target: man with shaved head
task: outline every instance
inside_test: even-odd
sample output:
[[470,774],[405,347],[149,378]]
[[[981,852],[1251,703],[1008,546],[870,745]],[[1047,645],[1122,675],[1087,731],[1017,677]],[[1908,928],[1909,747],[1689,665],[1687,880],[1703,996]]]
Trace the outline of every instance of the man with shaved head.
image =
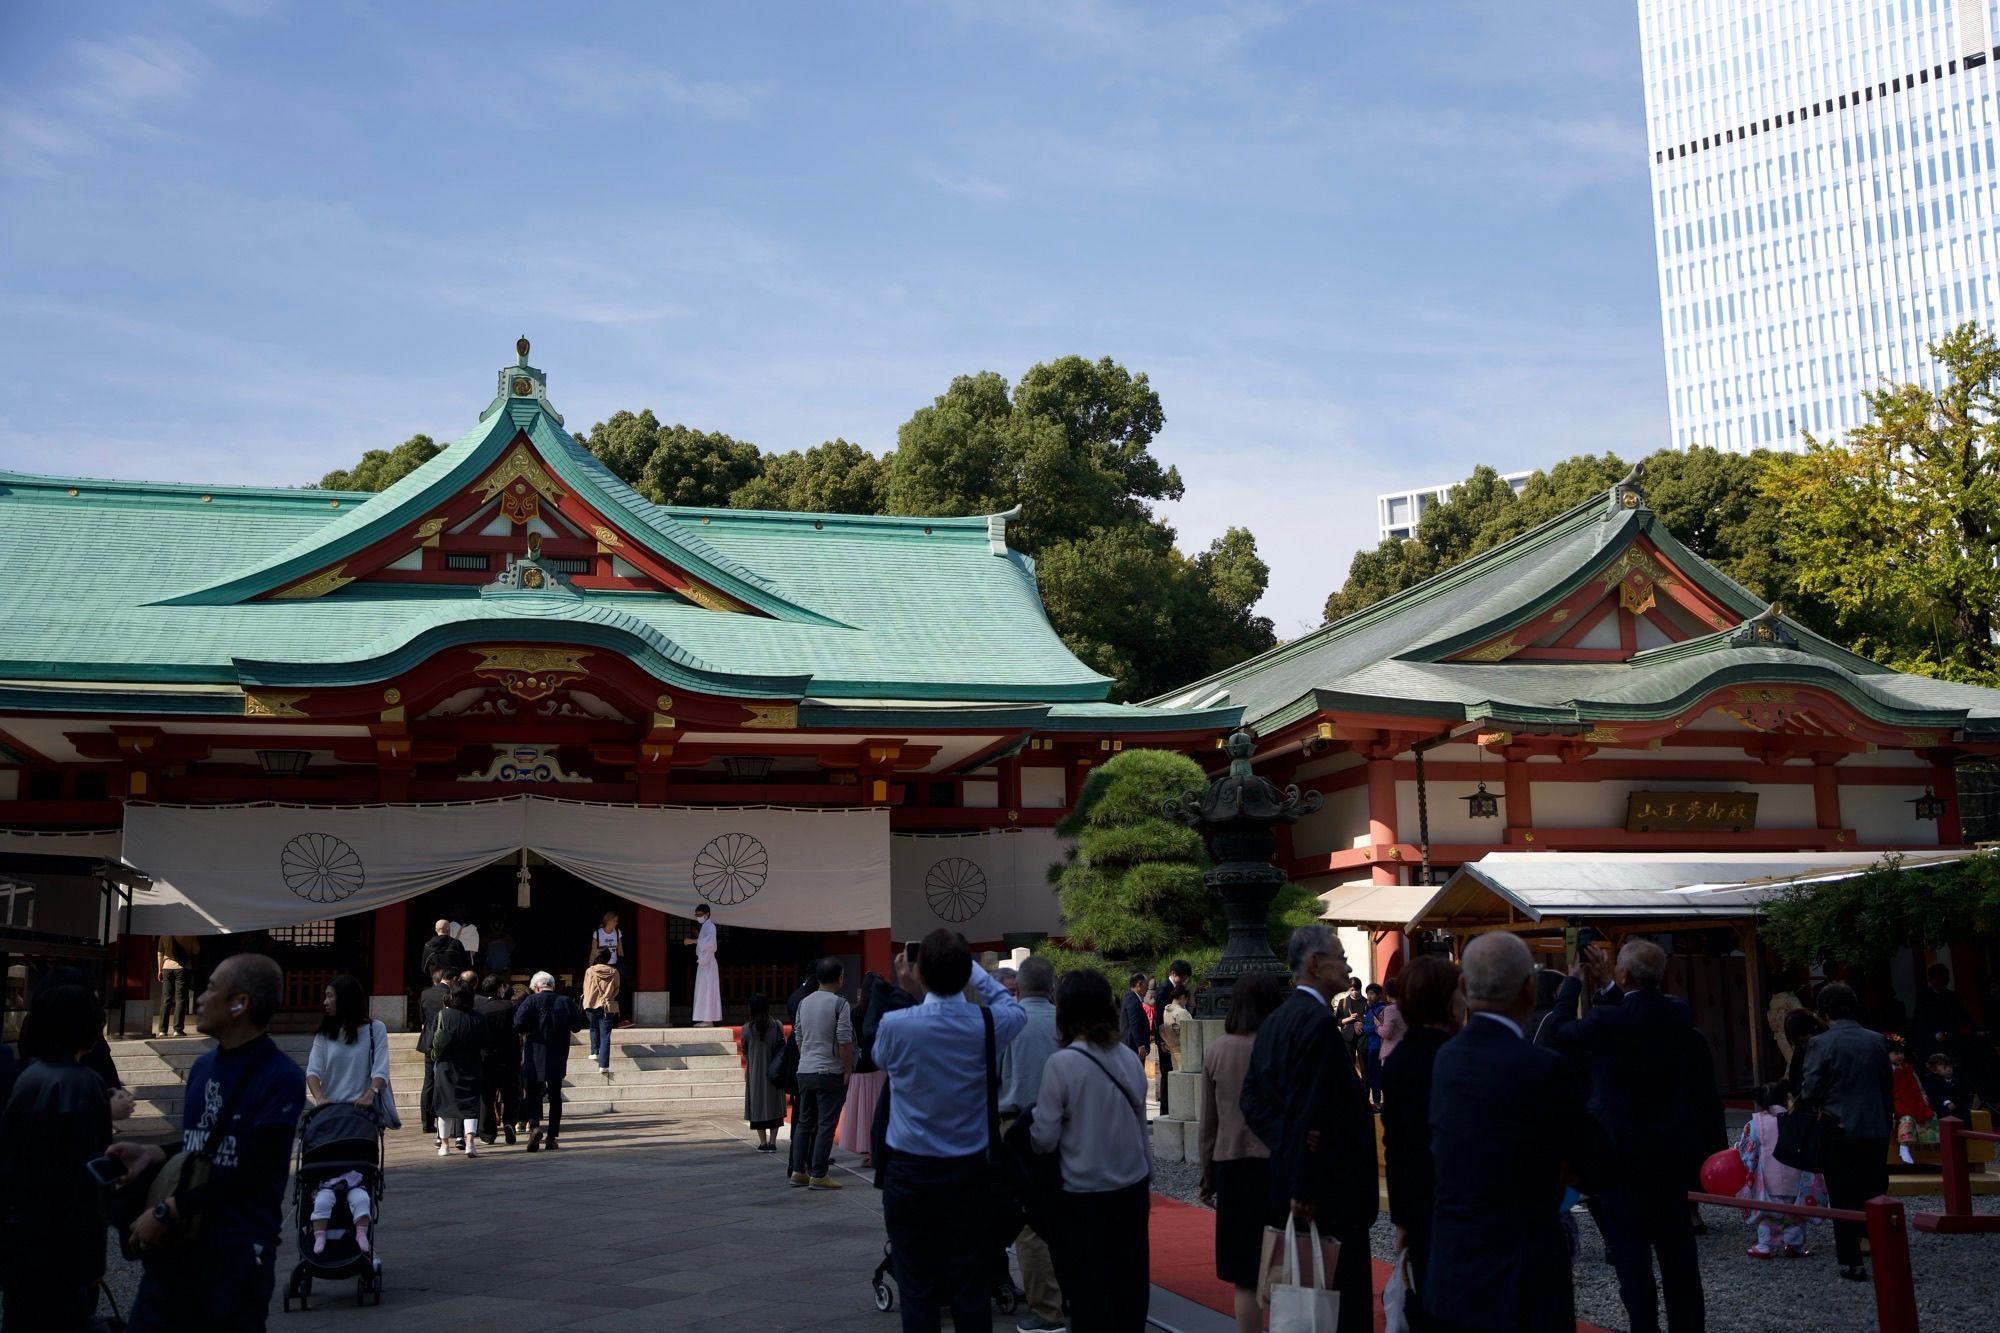
[[1535,1007],[1533,963],[1526,945],[1513,934],[1495,932],[1476,937],[1463,953],[1461,982],[1469,1016],[1463,1029],[1443,1045],[1435,1060],[1430,1117],[1436,1180],[1428,1279],[1419,1291],[1426,1329],[1571,1332],[1576,1326],[1568,1246],[1559,1217],[1566,1182],[1595,1172],[1601,1156],[1602,1134],[1587,1111],[1578,1072],[1565,1058],[1526,1039],[1522,1026]]
[[[1609,1170],[1596,1202],[1607,1253],[1618,1274],[1621,1297],[1634,1333],[1659,1333],[1659,1290],[1664,1289],[1667,1328],[1678,1333],[1704,1328],[1705,1312],[1693,1227],[1685,1196],[1689,1128],[1702,1113],[1700,1091],[1690,1080],[1687,1056],[1694,1039],[1692,1013],[1687,1003],[1662,993],[1666,956],[1660,947],[1641,938],[1628,941],[1617,953],[1614,985],[1603,987],[1584,1016],[1574,1018],[1586,979],[1598,980],[1606,970],[1603,953],[1594,946],[1580,956],[1556,998],[1553,1044],[1584,1062],[1590,1078],[1590,1109],[1609,1140]],[[1660,1267],[1657,1288],[1654,1275],[1655,1253]]]

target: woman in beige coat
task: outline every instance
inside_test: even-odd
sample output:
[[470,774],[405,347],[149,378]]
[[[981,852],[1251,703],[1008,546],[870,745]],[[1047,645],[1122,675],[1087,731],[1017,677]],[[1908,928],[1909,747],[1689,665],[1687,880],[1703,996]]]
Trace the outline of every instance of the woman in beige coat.
[[621,978],[608,949],[599,949],[592,964],[585,972],[582,1004],[590,1037],[591,1054],[598,1061],[602,1077],[610,1079],[611,1034],[616,1024],[620,1008],[619,999]]

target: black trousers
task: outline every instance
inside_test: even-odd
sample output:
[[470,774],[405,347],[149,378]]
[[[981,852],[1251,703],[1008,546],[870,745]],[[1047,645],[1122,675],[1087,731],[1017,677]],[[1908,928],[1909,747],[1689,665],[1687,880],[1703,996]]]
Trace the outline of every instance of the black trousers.
[[799,1073],[798,1113],[794,1121],[790,1144],[790,1168],[793,1173],[804,1172],[816,1179],[825,1177],[830,1169],[834,1135],[846,1094],[844,1075],[833,1073]]
[[994,1237],[989,1212],[990,1177],[983,1154],[959,1158],[920,1157],[897,1151],[890,1155],[883,1207],[899,1293],[903,1333],[939,1333],[943,1308],[951,1309],[955,1333],[991,1333]]
[[1052,1247],[1060,1286],[1069,1307],[1069,1328],[1078,1333],[1144,1333],[1150,1293],[1148,1215],[1151,1195],[1146,1181],[1119,1190],[1081,1193],[1062,1191],[1062,1222]]
[[187,967],[166,970],[160,974],[160,998],[158,1014],[158,1028],[163,1036],[169,1029],[169,1020],[176,1032],[183,1032],[190,1007]]
[[554,1141],[559,1133],[562,1114],[562,1080],[559,1078],[545,1082],[531,1081],[525,1084],[524,1106],[526,1121],[531,1131],[540,1130],[543,1121],[542,1108],[545,1097],[548,1105],[547,1140]]
[[518,1063],[504,1062],[497,1066],[489,1064],[482,1066],[481,1091],[480,1136],[490,1144],[504,1127],[517,1123],[519,1098]]
[[[1869,1199],[1886,1193],[1888,1188],[1887,1138],[1844,1139],[1834,1146],[1825,1174],[1830,1203],[1833,1208],[1860,1210]],[[1863,1263],[1862,1242],[1866,1234],[1866,1224],[1835,1222],[1833,1226],[1837,1259],[1842,1266],[1851,1267]]]
[[436,1118],[434,1106],[435,1080],[434,1062],[426,1052],[424,1057],[420,1099],[420,1117],[422,1131],[427,1134],[434,1133]]
[[98,1286],[94,1282],[87,1285],[52,1282],[28,1273],[12,1272],[0,1287],[0,1333],[75,1333],[87,1333],[98,1304]]
[[[1633,1333],[1658,1333],[1660,1294],[1664,1292],[1668,1328],[1678,1333],[1704,1328],[1705,1306],[1692,1223],[1684,1192],[1671,1181],[1628,1186],[1599,1196],[1599,1221],[1604,1233],[1607,1256],[1618,1274],[1620,1293]],[[1658,1254],[1659,1284],[1654,1279],[1654,1254]]]
[[1175,1066],[1172,1054],[1164,1044],[1158,1044],[1157,1051],[1159,1077],[1158,1100],[1160,1115],[1168,1115],[1169,1077]]

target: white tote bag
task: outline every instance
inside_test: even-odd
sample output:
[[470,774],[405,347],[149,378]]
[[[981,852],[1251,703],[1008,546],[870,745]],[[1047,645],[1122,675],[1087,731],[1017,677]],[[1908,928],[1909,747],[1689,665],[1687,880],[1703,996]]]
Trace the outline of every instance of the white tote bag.
[[1398,1254],[1383,1289],[1382,1296],[1384,1319],[1383,1333],[1410,1333],[1409,1308],[1416,1295],[1410,1288],[1407,1251]]
[[1329,1288],[1323,1252],[1315,1224],[1309,1224],[1312,1259],[1312,1283],[1306,1286],[1301,1280],[1294,1219],[1288,1218],[1285,1235],[1286,1256],[1284,1282],[1272,1284],[1269,1305],[1269,1333],[1336,1333],[1340,1294]]

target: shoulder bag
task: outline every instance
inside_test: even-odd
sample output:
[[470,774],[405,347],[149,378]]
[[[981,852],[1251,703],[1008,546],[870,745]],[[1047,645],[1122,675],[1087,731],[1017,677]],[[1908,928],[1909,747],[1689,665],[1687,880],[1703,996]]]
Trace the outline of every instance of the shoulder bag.
[[[388,1129],[401,1129],[402,1121],[396,1105],[391,1079],[385,1075],[384,1085],[376,1095],[374,1106],[377,1115]],[[370,1048],[369,1076],[371,1083],[377,1045],[376,1030],[378,1023],[372,1019],[368,1025]]]
[[796,1022],[787,1030],[780,1024],[784,1039],[772,1050],[767,1062],[766,1078],[788,1096],[796,1097],[799,1091],[798,1074],[800,1052]]
[[128,1227],[121,1227],[121,1245],[128,1259],[157,1256],[162,1253],[186,1249],[201,1231],[203,1218],[199,1212],[176,1220],[160,1244],[143,1255],[130,1249],[128,1224],[170,1197],[206,1188],[212,1177],[214,1154],[227,1134],[247,1084],[262,1062],[276,1049],[269,1045],[252,1057],[221,1104],[200,1149],[170,1154],[161,1167],[128,1188],[139,1204],[124,1220]]
[[1771,1153],[1780,1163],[1803,1172],[1822,1173],[1827,1169],[1835,1147],[1843,1138],[1843,1128],[1839,1119],[1821,1105],[1798,1105],[1790,1113],[1779,1117],[1777,1142]]

